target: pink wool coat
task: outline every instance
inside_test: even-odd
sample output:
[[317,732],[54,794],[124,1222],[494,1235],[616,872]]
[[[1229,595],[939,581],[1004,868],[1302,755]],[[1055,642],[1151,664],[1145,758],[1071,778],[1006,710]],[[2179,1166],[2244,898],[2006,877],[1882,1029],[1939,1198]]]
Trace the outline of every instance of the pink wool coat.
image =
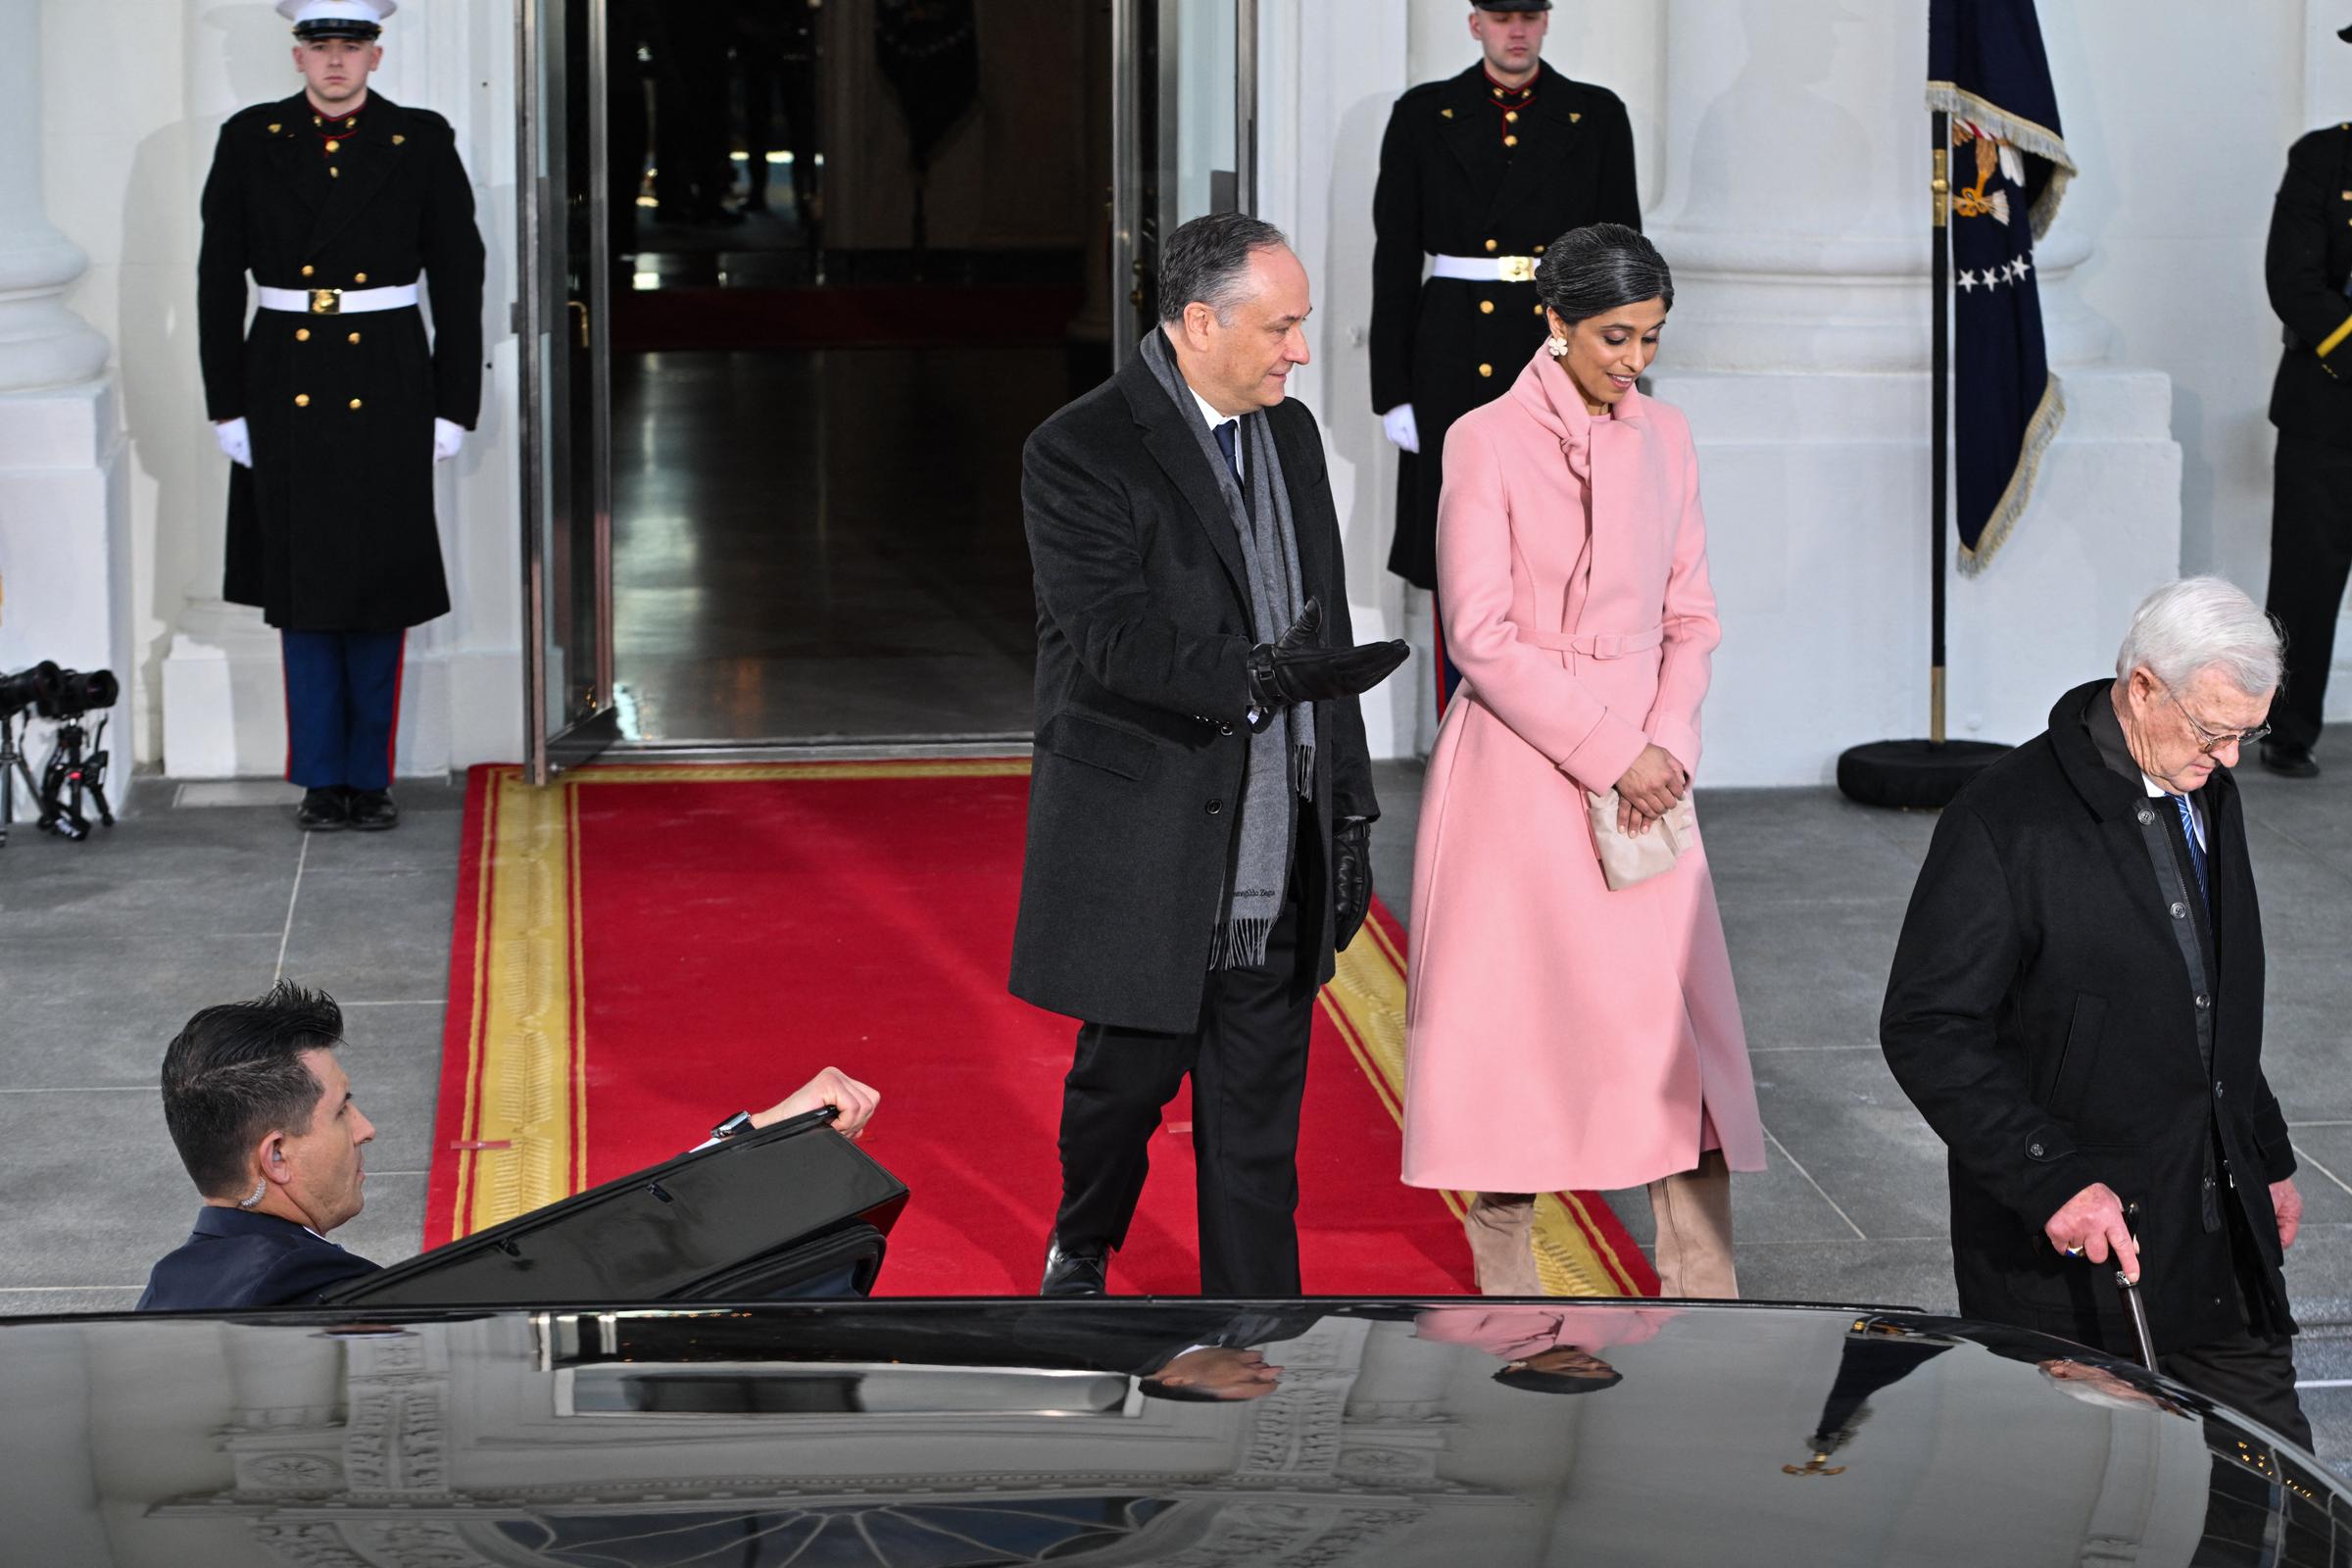
[[1635,1187],[1696,1166],[1703,1147],[1718,1142],[1733,1170],[1763,1169],[1764,1144],[1734,982],[1702,844],[1664,874],[1615,893],[1606,889],[1592,837],[1585,792],[1605,793],[1652,741],[1699,775],[1699,712],[1720,632],[1707,573],[1694,454],[1684,415],[1633,391],[1608,416],[1591,416],[1565,372],[1541,349],[1504,396],[1457,420],[1446,438],[1438,541],[1439,595],[1447,649],[1462,673],[1430,760],[1415,851],[1402,1180],[1416,1186],[1508,1193]]

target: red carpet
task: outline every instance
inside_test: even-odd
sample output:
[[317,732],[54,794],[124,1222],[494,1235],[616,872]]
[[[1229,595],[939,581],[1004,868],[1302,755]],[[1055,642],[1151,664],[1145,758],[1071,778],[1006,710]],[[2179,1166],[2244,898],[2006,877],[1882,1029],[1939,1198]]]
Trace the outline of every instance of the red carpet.
[[[913,1189],[881,1281],[884,1295],[1032,1292],[1058,1181],[1054,1132],[1073,1026],[1005,994],[1027,793],[1026,762],[593,766],[533,791],[510,768],[477,768],[471,778],[439,1126],[425,1236],[427,1246],[676,1152],[730,1110],[767,1105],[828,1063],[877,1086],[884,1101],[865,1147]],[[1400,1050],[1401,940],[1382,910],[1317,1012],[1300,1153],[1302,1271],[1312,1294],[1442,1294],[1470,1290],[1465,1243],[1446,1196],[1399,1185],[1393,1095]],[[1153,1176],[1111,1283],[1118,1293],[1185,1293],[1198,1289],[1188,1109],[1180,1101],[1152,1144]],[[1654,1277],[1597,1198],[1564,1194],[1544,1262],[1583,1294],[1655,1293]]]

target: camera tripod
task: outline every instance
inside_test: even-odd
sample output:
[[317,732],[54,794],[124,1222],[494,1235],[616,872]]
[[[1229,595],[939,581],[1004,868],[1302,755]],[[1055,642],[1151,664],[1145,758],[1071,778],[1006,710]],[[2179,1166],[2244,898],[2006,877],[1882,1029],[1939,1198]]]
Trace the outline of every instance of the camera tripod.
[[36,827],[75,843],[87,839],[92,827],[82,809],[86,798],[95,805],[100,822],[111,829],[116,823],[105,790],[105,771],[111,757],[101,744],[107,720],[100,718],[95,736],[88,733],[77,714],[58,723],[54,748],[37,787],[22,748],[24,717],[0,718],[0,849],[6,846],[14,812],[17,781],[20,777],[40,807]]
[[0,848],[5,848],[14,818],[17,780],[22,778],[28,796],[38,801],[40,793],[20,746],[22,719],[16,715],[0,717]]

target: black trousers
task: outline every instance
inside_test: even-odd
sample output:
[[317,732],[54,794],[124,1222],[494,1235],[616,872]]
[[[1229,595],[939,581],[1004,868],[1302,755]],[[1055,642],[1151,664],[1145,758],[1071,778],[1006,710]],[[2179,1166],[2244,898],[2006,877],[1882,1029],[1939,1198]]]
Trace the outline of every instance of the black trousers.
[[2338,613],[2352,567],[2352,449],[2281,432],[2276,452],[2272,554],[2266,608],[2278,618],[2285,634],[2285,676],[2269,716],[2278,738],[2308,747],[2318,743]]
[[2264,1424],[2308,1449],[2313,1435],[2296,1394],[2291,1338],[2249,1331],[2233,1337],[2168,1353],[2158,1347],[2159,1370],[2199,1393]]
[[1164,1107],[1191,1074],[1201,1294],[1229,1298],[1292,1297],[1300,1294],[1296,1215],[1298,1195],[1296,1154],[1318,968],[1317,956],[1302,949],[1301,928],[1322,923],[1301,913],[1302,898],[1320,898],[1323,884],[1312,809],[1301,809],[1288,892],[1260,966],[1208,972],[1199,1025],[1191,1034],[1164,1034],[1093,1023],[1082,1023],[1065,1088],[1059,1137],[1063,1189],[1054,1231],[1064,1247],[1122,1247],[1149,1171],[1149,1146]]

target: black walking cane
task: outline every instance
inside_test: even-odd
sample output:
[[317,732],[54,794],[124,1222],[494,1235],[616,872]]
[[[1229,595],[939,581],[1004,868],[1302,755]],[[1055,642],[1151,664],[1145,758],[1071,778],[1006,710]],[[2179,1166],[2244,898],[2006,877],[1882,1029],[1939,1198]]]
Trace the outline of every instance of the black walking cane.
[[[2152,1372],[2157,1371],[2157,1358],[2147,1316],[2135,1283],[2120,1267],[2115,1271],[2118,1289],[2132,1321],[2142,1363]],[[2127,1229],[2138,1212],[2138,1205],[2133,1203],[2126,1205]],[[2138,1238],[2134,1235],[2135,1250]]]

